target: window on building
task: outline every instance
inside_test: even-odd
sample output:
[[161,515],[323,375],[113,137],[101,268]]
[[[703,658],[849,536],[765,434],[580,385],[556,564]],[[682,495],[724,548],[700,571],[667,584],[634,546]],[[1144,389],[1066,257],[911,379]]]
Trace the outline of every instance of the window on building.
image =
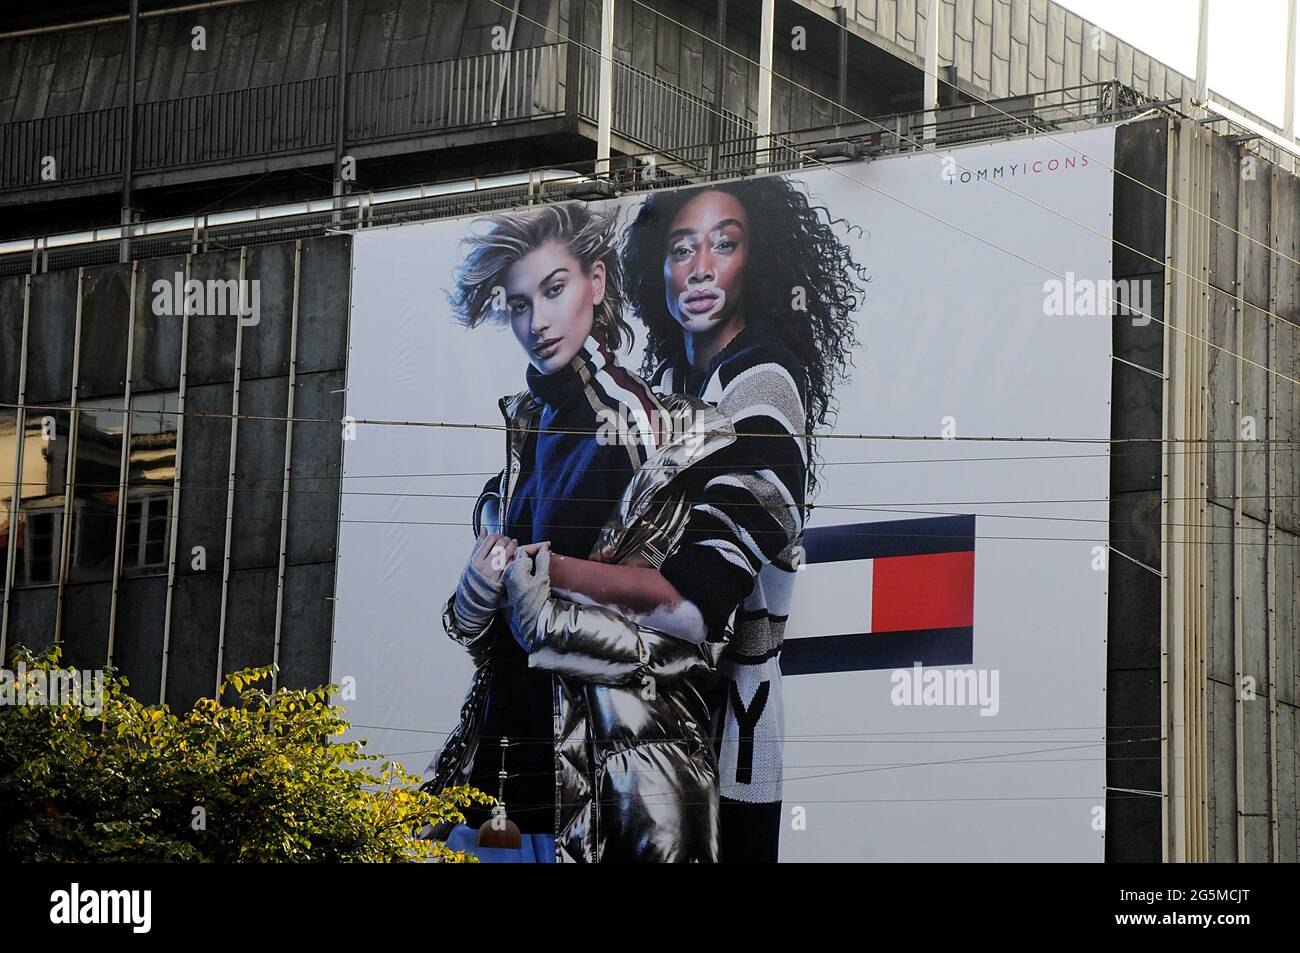
[[[0,409],[0,592],[8,583],[8,556],[13,537],[11,522],[11,511],[15,495],[15,481],[21,483],[17,468],[20,443],[17,432],[17,412]],[[24,488],[19,484],[17,494],[20,499]]]
[[128,449],[126,481],[126,504],[124,512],[122,570],[124,574],[154,573],[165,571],[170,553],[170,535],[173,529],[172,494],[177,471],[177,446],[179,395],[173,391],[133,395],[130,407],[130,441]]
[[126,507],[123,543],[123,571],[128,572],[166,567],[168,555],[168,534],[170,522],[171,494],[167,493],[138,494],[129,499]]
[[[12,535],[12,544],[15,548],[14,586],[18,587],[47,585],[59,581],[64,519],[66,475],[70,441],[70,414],[66,409],[27,412],[21,443],[14,451],[21,459],[17,529]],[[71,557],[75,560],[79,540],[74,533]]]
[[76,506],[72,528],[76,539],[68,551],[73,554],[67,573],[68,582],[89,582],[107,580],[112,577],[119,505],[121,464],[126,418],[123,398],[96,397],[91,404],[78,410],[74,419],[76,424],[73,478],[73,495]]
[[22,525],[23,581],[31,585],[39,585],[57,582],[61,553],[63,514],[61,500],[58,506],[28,506],[24,508]]

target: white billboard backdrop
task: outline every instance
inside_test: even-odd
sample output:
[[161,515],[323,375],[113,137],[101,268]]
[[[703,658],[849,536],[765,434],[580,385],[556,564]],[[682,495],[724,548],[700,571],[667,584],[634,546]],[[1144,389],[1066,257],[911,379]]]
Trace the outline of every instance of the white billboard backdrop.
[[[981,706],[898,705],[891,669],[787,675],[783,861],[1100,860],[1104,857],[1106,574],[1095,553],[1107,538],[1109,453],[1107,444],[826,439],[819,445],[826,464],[810,528],[946,514],[975,514],[973,658],[955,668],[997,677],[996,715],[981,715]],[[948,163],[933,155],[913,155],[796,173],[816,200],[864,230],[849,239],[870,275],[852,381],[837,388],[839,434],[1110,437],[1111,323],[1107,317],[1045,314],[1045,282],[1058,275],[1098,281],[1111,275],[1113,128],[956,149]],[[419,774],[453,727],[472,671],[467,655],[444,635],[439,617],[472,546],[469,511],[484,482],[503,465],[501,430],[361,425],[345,448],[332,681],[356,681],[347,713],[372,752],[391,755]],[[508,330],[464,331],[451,320],[445,299],[466,219],[356,234],[346,412],[354,418],[500,425],[497,398],[522,389],[525,361]],[[809,564],[798,579],[787,639],[870,630],[870,563]],[[626,223],[640,198],[618,199]],[[624,364],[639,367],[640,347]]]

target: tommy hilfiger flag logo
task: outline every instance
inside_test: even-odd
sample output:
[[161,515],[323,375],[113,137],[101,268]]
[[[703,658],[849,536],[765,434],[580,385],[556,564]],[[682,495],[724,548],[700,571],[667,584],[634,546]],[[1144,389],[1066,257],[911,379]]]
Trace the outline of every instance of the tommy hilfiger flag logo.
[[804,540],[804,567],[795,586],[781,657],[782,675],[907,668],[918,662],[926,666],[972,664],[973,658],[975,551],[975,516],[973,514],[842,525],[807,529]]

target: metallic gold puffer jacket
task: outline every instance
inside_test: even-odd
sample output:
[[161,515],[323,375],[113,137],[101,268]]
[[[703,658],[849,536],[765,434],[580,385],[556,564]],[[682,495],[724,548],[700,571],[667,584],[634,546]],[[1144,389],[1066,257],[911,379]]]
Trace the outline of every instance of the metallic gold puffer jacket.
[[[555,596],[540,622],[529,666],[553,672],[554,756],[558,797],[555,828],[557,860],[574,862],[615,861],[716,861],[718,850],[718,780],[715,754],[709,737],[711,719],[707,698],[722,645],[718,643],[693,644],[638,625],[603,607],[573,604]],[[689,515],[690,469],[736,439],[730,419],[710,406],[687,396],[665,397],[671,433],[633,477],[601,534],[590,558],[605,562],[658,566],[681,537]],[[470,652],[477,668],[457,727],[432,765],[427,790],[468,783],[478,746],[484,702],[492,679],[491,645],[495,638],[513,638],[501,614],[482,633],[472,636],[458,629],[450,600],[442,616],[446,632]],[[528,431],[540,408],[527,392],[500,402],[507,425],[507,464],[496,492],[485,493],[475,510],[475,534],[482,525],[499,532],[500,516],[508,510]]]

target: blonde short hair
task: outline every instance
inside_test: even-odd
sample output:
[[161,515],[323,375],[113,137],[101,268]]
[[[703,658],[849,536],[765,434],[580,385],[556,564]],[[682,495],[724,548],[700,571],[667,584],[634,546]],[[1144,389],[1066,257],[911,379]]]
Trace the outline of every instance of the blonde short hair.
[[447,296],[458,321],[471,329],[485,322],[504,322],[505,314],[494,307],[494,289],[502,284],[506,270],[531,252],[551,242],[561,242],[589,275],[597,262],[605,264],[604,300],[594,308],[593,325],[603,330],[605,341],[613,351],[632,344],[633,330],[623,317],[624,287],[622,266],[617,246],[616,213],[609,216],[594,212],[581,202],[570,202],[487,216],[476,220],[471,226],[471,234],[462,240],[464,258],[455,273],[455,288]]

